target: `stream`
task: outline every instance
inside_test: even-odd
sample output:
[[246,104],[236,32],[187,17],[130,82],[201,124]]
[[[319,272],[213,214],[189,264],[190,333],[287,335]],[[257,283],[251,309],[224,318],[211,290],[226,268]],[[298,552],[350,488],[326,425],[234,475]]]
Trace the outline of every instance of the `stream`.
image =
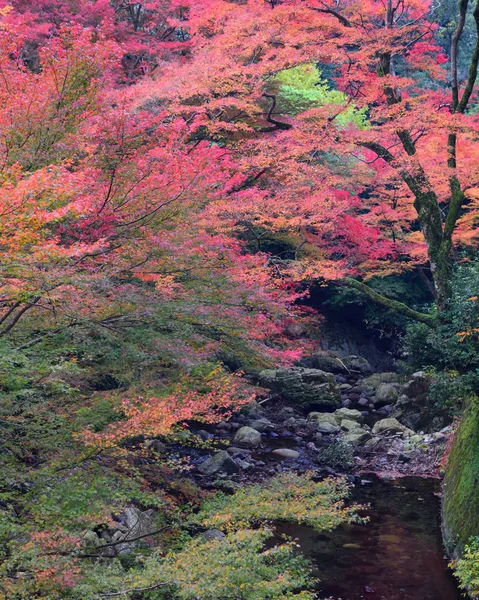
[[440,521],[439,481],[432,479],[409,477],[396,480],[383,481],[373,477],[367,477],[370,482],[356,485],[352,495],[352,501],[369,505],[364,514],[370,518],[368,523],[343,526],[330,533],[318,533],[307,527],[290,524],[282,526],[278,532],[297,539],[303,552],[313,563],[315,576],[320,579],[318,598],[329,598],[336,600],[459,600],[462,596],[448,567],[441,542]]

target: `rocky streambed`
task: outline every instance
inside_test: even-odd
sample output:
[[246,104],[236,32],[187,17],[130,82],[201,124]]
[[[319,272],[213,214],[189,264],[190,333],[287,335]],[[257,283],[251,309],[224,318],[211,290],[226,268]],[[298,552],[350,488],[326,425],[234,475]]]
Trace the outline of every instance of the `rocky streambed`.
[[[427,399],[431,379],[422,371],[405,378],[393,372],[374,373],[366,359],[356,356],[342,357],[322,353],[300,367],[264,371],[255,375],[253,382],[258,388],[258,401],[216,425],[191,424],[186,434],[191,442],[151,439],[146,444],[151,465],[164,456],[190,461],[191,469],[188,476],[203,488],[232,492],[241,485],[265,480],[284,471],[314,471],[319,477],[333,475],[345,477],[353,484],[352,501],[366,504],[367,524],[340,527],[331,534],[321,534],[297,525],[278,525],[277,531],[297,539],[302,552],[311,558],[318,579],[318,598],[329,597],[334,600],[457,600],[460,596],[445,560],[440,532],[439,475],[443,451],[452,430],[446,418],[432,410]],[[102,532],[95,544],[114,541],[113,553],[128,551],[128,523],[122,522],[131,517],[146,534],[151,527],[151,512],[134,509],[136,513],[120,515],[118,530]],[[223,534],[213,529],[211,535]]]
[[444,446],[452,429],[444,416],[432,413],[427,401],[430,378],[422,371],[402,380],[395,372],[374,373],[365,359],[354,356],[336,360],[324,354],[313,362],[322,366],[326,363],[333,372],[313,367],[302,367],[264,371],[257,377],[264,390],[258,402],[244,409],[229,420],[208,428],[193,428],[194,432],[212,447],[192,456],[199,482],[214,478],[230,479],[237,482],[262,479],[285,469],[306,470],[321,469],[331,474],[344,474],[352,476],[368,472],[391,476],[413,475],[437,478]]

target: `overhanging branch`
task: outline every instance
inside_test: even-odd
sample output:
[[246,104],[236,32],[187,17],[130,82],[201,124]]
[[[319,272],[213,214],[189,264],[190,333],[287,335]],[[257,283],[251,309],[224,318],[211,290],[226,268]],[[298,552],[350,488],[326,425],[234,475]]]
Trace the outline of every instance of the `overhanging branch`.
[[434,327],[436,320],[434,316],[422,313],[412,309],[403,303],[386,297],[380,294],[362,282],[351,278],[346,278],[343,283],[347,286],[356,289],[368,297],[375,302],[385,307],[390,308],[412,320],[426,324],[430,327]]

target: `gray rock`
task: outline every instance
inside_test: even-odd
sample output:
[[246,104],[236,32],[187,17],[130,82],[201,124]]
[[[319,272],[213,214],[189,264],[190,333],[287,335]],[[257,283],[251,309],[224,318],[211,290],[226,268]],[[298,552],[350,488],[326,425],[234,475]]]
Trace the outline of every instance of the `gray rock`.
[[403,425],[395,418],[390,417],[376,422],[373,427],[373,434],[386,434],[403,433],[414,435],[414,432],[413,432]]
[[369,374],[373,372],[373,370],[369,362],[365,358],[355,355],[351,355],[346,357],[342,360],[345,366],[351,371],[358,371],[364,374]]
[[258,447],[261,443],[261,434],[256,430],[248,426],[244,426],[239,429],[236,433],[234,439],[234,443],[241,447],[252,448]]
[[290,417],[284,421],[283,424],[286,427],[295,427],[298,423],[298,419],[294,417]]
[[292,449],[286,448],[279,448],[281,449],[277,449],[273,450],[272,454],[283,458],[288,458],[295,459],[299,457],[300,453]]
[[135,546],[145,544],[145,540],[140,540],[132,542],[127,541],[131,538],[136,538],[142,536],[146,536],[156,531],[157,526],[155,517],[156,513],[153,509],[142,511],[136,507],[127,507],[119,517],[119,521],[117,525],[117,529],[111,537],[111,542],[125,541],[125,544],[117,544],[110,549],[109,555],[124,554],[130,552]]
[[216,540],[219,541],[223,540],[226,537],[224,533],[218,529],[210,529],[202,533],[201,532],[201,537],[208,541]]
[[346,431],[353,431],[351,430],[361,431],[361,425],[356,421],[349,420],[344,418],[341,422],[341,429],[345,430]]
[[404,387],[403,391],[406,396],[410,398],[424,398],[428,391],[430,386],[431,380],[422,370],[413,374],[411,379]]
[[376,395],[375,404],[391,404],[395,402],[398,398],[398,392],[397,387],[390,383],[380,383],[376,390]]
[[101,544],[101,542],[100,538],[97,533],[91,530],[89,530],[84,534],[83,539],[85,545],[90,546],[97,546]]
[[269,421],[269,420],[265,418],[255,420],[251,423],[251,427],[257,431],[261,432],[260,433],[268,431],[274,429],[274,424]]
[[298,368],[268,370],[262,371],[259,375],[259,384],[281,394],[285,400],[305,408],[309,406],[320,406],[336,408],[341,404],[340,391],[333,374],[318,369]]
[[239,467],[236,463],[226,451],[220,451],[213,456],[207,459],[198,466],[198,471],[202,474],[208,476],[221,472],[229,474],[235,473],[239,471]]
[[338,425],[338,420],[335,415],[336,414],[330,413],[325,413],[313,412],[308,414],[308,421],[319,423],[317,424],[324,423],[328,423],[332,425]]
[[333,373],[347,373],[347,370],[340,360],[333,354],[328,353],[324,352],[320,352],[312,357],[311,362],[312,366],[317,369],[328,372]]
[[131,533],[130,537],[135,537],[148,534],[156,530],[156,519],[155,521],[156,512],[152,509],[144,511],[139,510],[137,507],[129,507],[124,510],[122,521]]
[[341,421],[341,420],[346,419],[361,422],[365,419],[364,418],[361,412],[357,410],[353,409],[346,408],[342,408],[335,411],[335,415],[337,419]]
[[326,422],[323,423],[318,423],[318,425],[317,429],[319,433],[326,434],[332,434],[340,432],[340,428],[337,424],[333,424]]
[[363,389],[369,392],[374,392],[381,383],[396,383],[398,380],[397,374],[392,372],[387,372],[383,373],[376,373],[364,379],[361,384]]

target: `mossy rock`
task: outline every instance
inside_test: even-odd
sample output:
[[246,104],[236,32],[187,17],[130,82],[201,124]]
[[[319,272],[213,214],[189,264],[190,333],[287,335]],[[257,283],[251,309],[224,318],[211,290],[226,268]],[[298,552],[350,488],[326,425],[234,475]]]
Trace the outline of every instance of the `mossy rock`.
[[443,504],[442,508],[444,541],[448,554],[455,558],[460,557],[470,537],[479,535],[479,399],[475,399],[469,403],[458,428],[448,457],[443,488]]
[[318,369],[300,368],[266,370],[261,372],[259,378],[260,384],[282,395],[285,400],[307,409],[312,408],[335,409],[340,405],[340,390],[332,374]]
[[479,406],[477,400],[470,403],[456,432],[448,458],[443,489],[443,519],[445,540],[448,551],[454,555],[460,555],[469,537],[479,535],[479,495],[477,487],[479,483]]

